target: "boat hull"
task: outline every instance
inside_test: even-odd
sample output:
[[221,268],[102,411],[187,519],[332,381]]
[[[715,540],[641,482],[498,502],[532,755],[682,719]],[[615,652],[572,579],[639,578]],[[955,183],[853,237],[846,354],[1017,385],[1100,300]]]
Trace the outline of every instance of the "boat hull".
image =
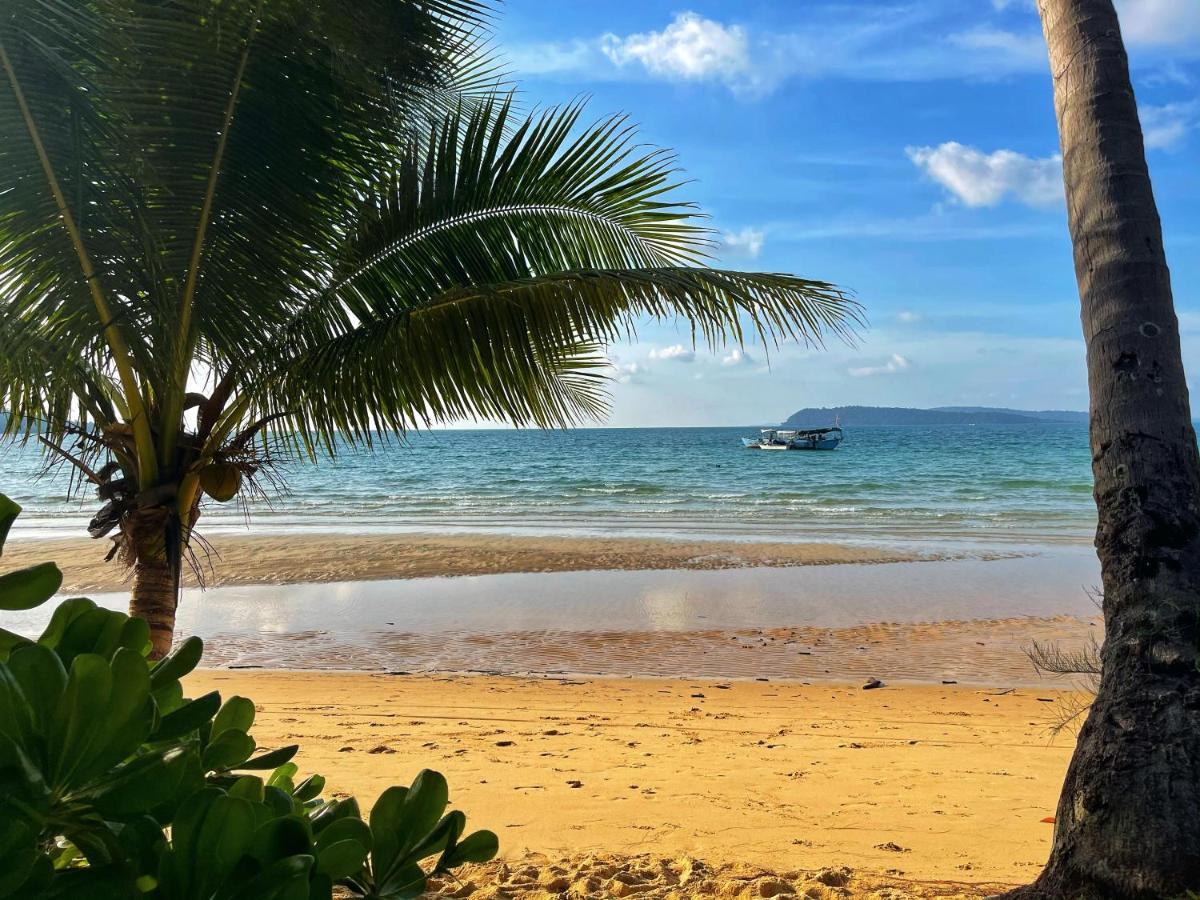
[[801,430],[763,429],[763,437],[758,439],[748,438],[741,438],[744,448],[771,451],[789,450],[806,451],[828,451],[836,449],[844,438],[840,426],[830,428]]
[[840,439],[823,439],[815,441],[795,441],[787,443],[765,443],[742,438],[744,448],[768,451],[830,451],[836,449],[841,442]]
[[841,438],[826,438],[813,441],[796,441],[792,442],[788,445],[788,449],[795,450],[828,451],[836,449],[841,442]]

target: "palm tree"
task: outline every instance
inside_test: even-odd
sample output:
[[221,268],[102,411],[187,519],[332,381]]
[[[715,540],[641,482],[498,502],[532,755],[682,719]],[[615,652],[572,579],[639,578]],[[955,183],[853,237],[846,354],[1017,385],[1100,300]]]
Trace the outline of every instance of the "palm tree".
[[1088,364],[1095,496],[1099,514],[1096,545],[1102,568],[1105,636],[1097,695],[1081,731],[1059,803],[1051,858],[1038,881],[1011,897],[1127,898],[1178,897],[1200,886],[1200,846],[1195,838],[1200,806],[1200,468],[1169,275],[1127,61],[1112,0],[1038,0],[1050,56]]
[[519,119],[507,99],[488,97],[489,63],[477,51],[483,12],[476,0],[258,0],[3,0],[0,42],[0,407],[10,410],[9,434],[40,440],[96,488],[105,505],[90,524],[93,537],[115,532],[113,551],[134,569],[130,611],[149,620],[157,653],[171,644],[180,571],[205,499],[227,501],[252,487],[274,452],[307,453],[474,415],[534,426],[568,425],[604,410],[604,346],[648,317],[687,319],[695,339],[715,346],[753,334],[767,341],[849,333],[858,322],[858,306],[830,283],[702,268],[710,241],[693,206],[672,199],[677,174],[669,154],[639,146],[619,116],[582,127],[579,104]]

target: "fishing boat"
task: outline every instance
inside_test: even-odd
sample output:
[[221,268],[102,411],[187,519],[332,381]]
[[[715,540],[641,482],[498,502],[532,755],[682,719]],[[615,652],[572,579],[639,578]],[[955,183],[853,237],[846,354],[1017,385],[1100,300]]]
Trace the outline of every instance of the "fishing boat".
[[772,428],[762,429],[759,438],[742,438],[743,446],[748,449],[775,451],[798,450],[833,450],[843,441],[842,429],[836,425],[832,427],[812,429],[782,429]]

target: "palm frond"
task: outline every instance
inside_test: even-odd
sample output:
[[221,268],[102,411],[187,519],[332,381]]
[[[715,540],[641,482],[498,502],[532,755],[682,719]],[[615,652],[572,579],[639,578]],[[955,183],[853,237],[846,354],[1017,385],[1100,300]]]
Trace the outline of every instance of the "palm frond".
[[604,411],[604,360],[598,351],[612,341],[633,336],[639,323],[648,318],[687,321],[695,339],[717,348],[729,339],[741,344],[750,334],[767,343],[789,338],[816,345],[829,333],[851,338],[859,316],[857,304],[836,286],[792,276],[721,271],[690,267],[653,269],[582,270],[446,291],[397,313],[364,319],[340,334],[294,353],[269,391],[296,414],[293,424],[329,439],[337,432],[366,437],[372,430],[393,430],[472,417],[509,420],[519,425],[566,426]]

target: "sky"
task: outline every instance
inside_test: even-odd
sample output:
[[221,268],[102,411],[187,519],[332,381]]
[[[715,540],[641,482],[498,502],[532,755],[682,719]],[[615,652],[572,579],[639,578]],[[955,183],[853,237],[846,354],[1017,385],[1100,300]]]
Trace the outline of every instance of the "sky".
[[[506,0],[495,23],[496,40],[530,109],[587,97],[589,115],[627,113],[647,143],[673,148],[690,182],[680,193],[706,211],[721,241],[714,264],[730,268],[788,273],[835,282],[856,292],[870,322],[854,348],[834,340],[821,351],[798,346],[694,351],[687,332],[667,323],[642,326],[637,342],[613,346],[612,426],[735,425],[777,422],[800,407],[862,404],[904,406],[968,405],[1086,409],[1087,386],[1048,67],[1036,10],[1031,0],[738,0]],[[1118,0],[1166,241],[1193,394],[1200,378],[1200,0]]]

